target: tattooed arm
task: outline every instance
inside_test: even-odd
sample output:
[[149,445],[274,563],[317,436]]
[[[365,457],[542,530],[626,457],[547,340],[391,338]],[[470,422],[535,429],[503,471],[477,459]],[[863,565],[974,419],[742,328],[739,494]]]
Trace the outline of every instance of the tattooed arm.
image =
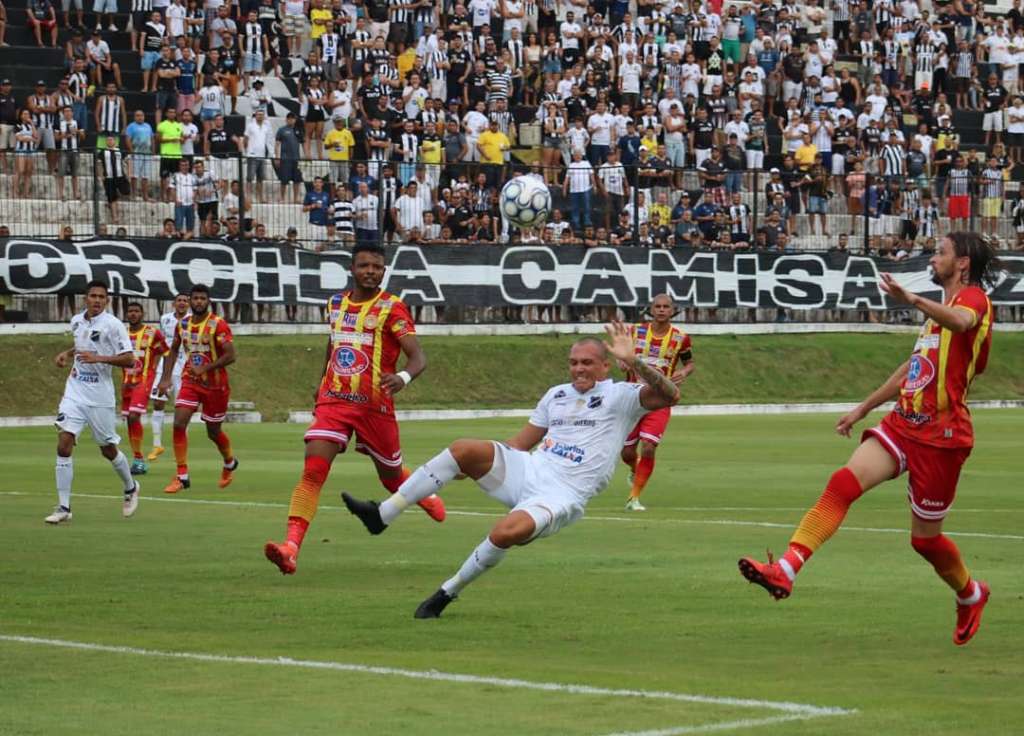
[[618,321],[614,321],[605,328],[611,340],[608,349],[612,356],[625,363],[645,384],[640,393],[640,403],[645,409],[652,410],[674,405],[679,400],[679,389],[671,379],[650,366],[635,354],[634,339],[627,326]]

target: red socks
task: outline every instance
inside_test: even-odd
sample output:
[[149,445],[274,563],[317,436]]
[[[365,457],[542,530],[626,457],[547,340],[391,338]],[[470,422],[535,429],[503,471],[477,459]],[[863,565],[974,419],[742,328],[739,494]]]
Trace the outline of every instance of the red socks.
[[321,489],[327,478],[330,468],[330,461],[316,455],[305,458],[303,473],[298,483],[294,488],[290,504],[287,535],[287,540],[300,547],[309,525],[316,513]]
[[177,473],[179,477],[188,475],[187,455],[188,449],[188,445],[187,428],[182,428],[174,427],[173,432],[173,444],[177,467]]
[[143,459],[142,449],[142,444],[144,429],[141,421],[138,421],[139,415],[130,415],[136,418],[134,422],[129,420],[128,425],[128,430],[129,442],[132,449],[134,459],[139,460]]
[[391,494],[396,493],[405,481],[412,474],[408,467],[403,466],[399,475],[391,477],[381,477],[379,479],[384,488]]
[[914,549],[932,565],[938,575],[962,598],[967,598],[973,593],[973,587],[970,575],[954,542],[944,535],[940,534],[934,537],[911,537],[911,543]]
[[789,548],[781,560],[783,568],[791,578],[795,576],[807,559],[839,529],[850,507],[863,493],[859,482],[853,472],[844,466],[832,475],[826,488],[815,504],[805,515],[791,539]]
[[652,473],[655,465],[655,457],[646,457],[640,454],[634,468],[634,478],[630,494],[631,498],[636,498],[640,496]]
[[230,465],[234,459],[232,449],[231,442],[227,434],[222,429],[217,435],[214,441],[218,448],[222,456],[225,465]]

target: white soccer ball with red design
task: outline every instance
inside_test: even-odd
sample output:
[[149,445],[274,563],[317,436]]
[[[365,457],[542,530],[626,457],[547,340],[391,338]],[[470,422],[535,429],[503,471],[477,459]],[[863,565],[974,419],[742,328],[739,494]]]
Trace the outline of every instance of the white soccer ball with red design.
[[511,179],[503,186],[500,195],[500,209],[503,217],[514,226],[525,229],[543,227],[552,208],[551,192],[541,178],[531,175],[521,175]]

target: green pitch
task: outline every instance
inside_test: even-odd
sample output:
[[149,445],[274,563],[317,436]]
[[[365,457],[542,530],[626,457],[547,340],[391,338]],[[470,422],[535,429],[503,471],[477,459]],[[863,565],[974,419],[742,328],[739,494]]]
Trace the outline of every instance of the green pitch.
[[[952,646],[953,596],[910,546],[904,481],[883,485],[855,505],[844,528],[805,569],[792,599],[778,604],[739,577],[736,558],[784,548],[791,528],[853,446],[830,433],[835,416],[675,419],[644,499],[647,514],[624,513],[625,472],[591,505],[586,519],[553,538],[511,552],[502,565],[469,587],[438,621],[414,621],[411,613],[481,540],[501,508],[468,482],[452,484],[444,495],[453,514],[440,526],[413,509],[382,537],[372,539],[340,506],[338,490],[382,497],[366,458],[350,455],[337,461],[294,577],[284,578],[262,556],[263,542],[283,536],[288,497],[301,466],[301,425],[229,426],[242,468],[227,491],[215,490],[219,458],[199,428],[193,429],[193,489],[173,499],[159,493],[174,468],[169,453],[150,467],[137,517],[122,521],[115,476],[87,439],[77,450],[73,523],[49,528],[41,520],[53,505],[53,433],[46,430],[0,430],[0,636],[0,734],[431,734],[488,736],[727,733],[774,734],[1013,734],[1022,731],[1024,599],[1020,442],[1024,419],[1018,411],[977,412],[978,447],[967,465],[948,526],[974,573],[991,583],[994,595],[977,638],[964,649]],[[407,463],[416,465],[458,436],[508,437],[518,421],[407,423],[402,427]],[[131,648],[125,651],[70,648],[12,636]],[[538,683],[588,686],[593,689],[539,688]],[[815,708],[840,708],[853,714],[829,714]],[[459,682],[440,673],[476,676]]]

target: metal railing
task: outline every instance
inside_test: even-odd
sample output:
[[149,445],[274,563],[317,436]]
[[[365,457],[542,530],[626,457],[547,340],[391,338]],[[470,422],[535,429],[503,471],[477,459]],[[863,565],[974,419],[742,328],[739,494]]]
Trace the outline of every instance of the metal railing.
[[[225,158],[186,157],[191,172],[200,161],[214,185],[191,190],[193,204],[183,206],[165,172],[177,170],[176,163],[153,155],[126,155],[126,181],[106,181],[92,152],[84,151],[73,157],[35,153],[20,174],[0,176],[0,221],[13,236],[60,237],[69,226],[72,236],[143,237],[285,240],[310,249],[346,248],[356,239],[341,216],[336,220],[334,202],[358,196],[358,182],[364,179],[377,197],[376,228],[368,237],[379,242],[493,242],[497,245],[519,242],[520,234],[506,226],[497,212],[497,191],[507,177],[533,169],[548,181],[554,206],[545,231],[531,234],[548,243],[635,245],[665,248],[680,246],[730,250],[763,249],[824,250],[837,246],[842,235],[849,251],[896,254],[929,248],[931,239],[951,229],[973,229],[998,238],[1003,248],[1020,249],[1024,222],[1019,183],[972,172],[965,195],[951,177],[889,177],[863,172],[836,174],[795,169],[727,171],[720,181],[708,179],[695,169],[643,164],[624,166],[629,196],[608,195],[599,184],[582,211],[564,192],[565,167],[544,168],[515,162],[491,167],[476,163],[421,165],[398,162],[302,160],[292,162],[235,155]],[[402,182],[417,181],[425,215],[422,229],[402,229],[384,203],[394,189],[380,182],[392,175]],[[457,224],[450,216],[461,204],[473,215]],[[309,197],[320,177],[326,197]]]

